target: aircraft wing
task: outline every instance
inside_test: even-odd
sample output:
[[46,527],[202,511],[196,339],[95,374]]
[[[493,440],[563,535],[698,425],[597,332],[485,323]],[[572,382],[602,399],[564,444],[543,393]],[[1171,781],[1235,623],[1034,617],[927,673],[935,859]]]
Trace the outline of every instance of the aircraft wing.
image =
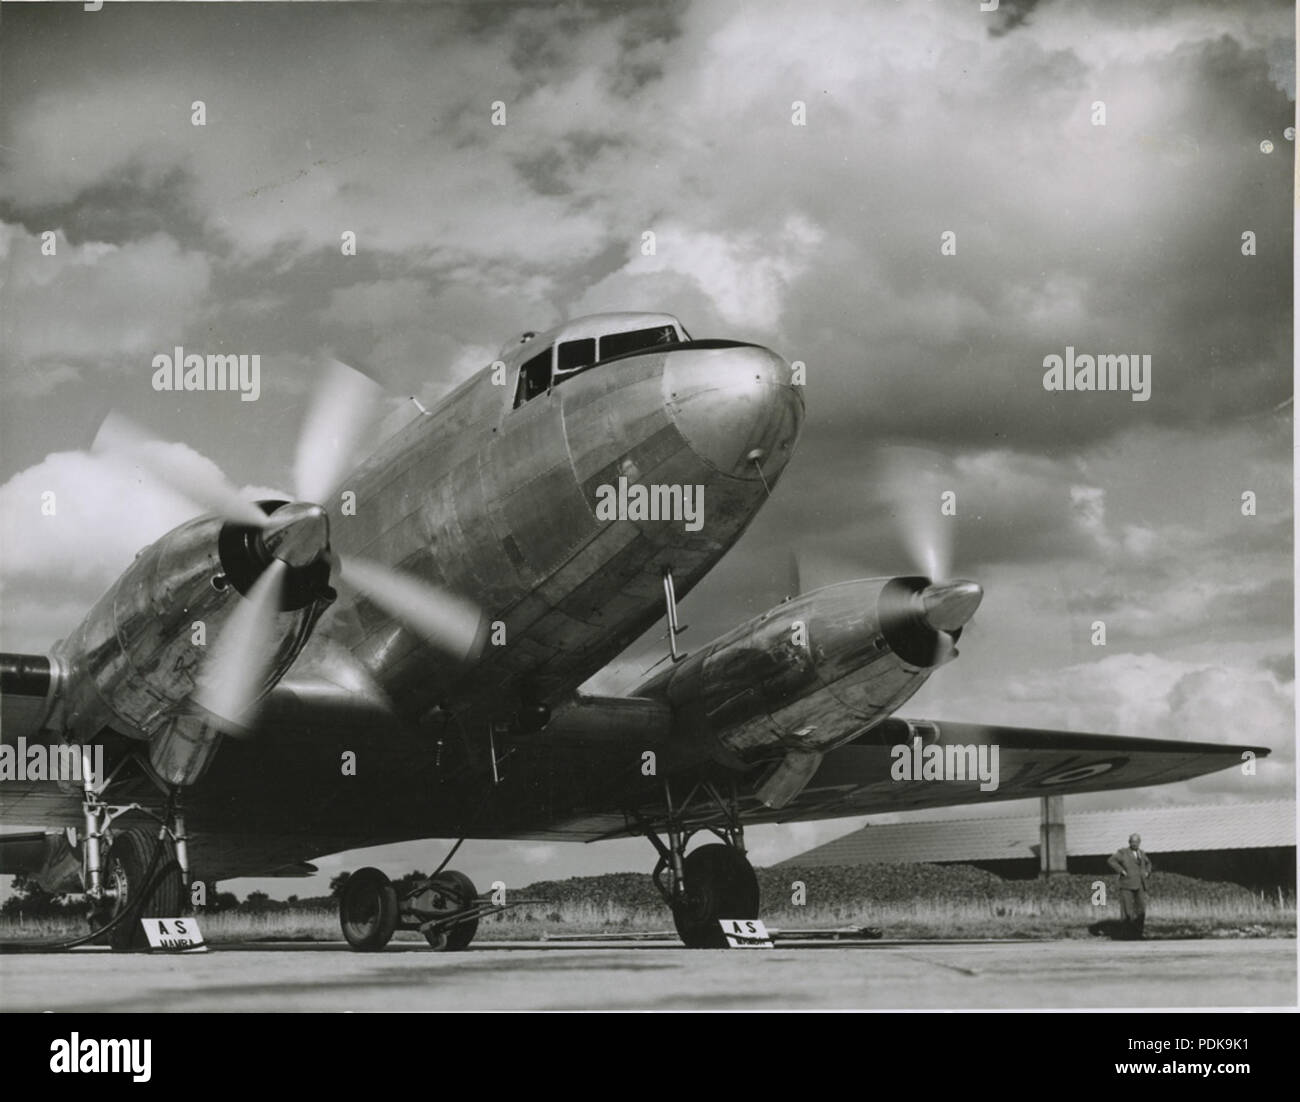
[[[1149,786],[1186,780],[1228,768],[1251,768],[1271,751],[1263,747],[949,722],[913,725],[891,717],[853,742],[828,753],[809,783],[793,801],[781,809],[766,808],[752,794],[752,783],[763,774],[758,770],[739,785],[737,807],[745,824],[799,822]],[[930,731],[922,741],[927,746],[974,748],[973,760],[990,763],[996,746],[996,784],[978,779],[895,779],[901,757],[893,747],[908,745],[917,729]],[[591,840],[637,834],[626,817],[617,814],[589,815],[538,833],[537,837]],[[661,803],[647,794],[636,810],[643,821],[664,827]],[[678,783],[679,796],[696,780],[725,785],[725,774],[693,770]],[[695,826],[719,822],[719,816],[702,800],[688,819]]]
[[938,752],[948,747],[975,747],[977,761],[992,762],[992,748],[997,747],[996,787],[979,779],[895,779],[894,773],[902,772],[901,757],[892,748],[909,742],[907,722],[891,718],[865,736],[829,754],[803,794],[789,807],[762,817],[774,821],[795,821],[1142,787],[1181,781],[1232,767],[1251,767],[1271,751],[1264,747],[1097,734],[1045,729],[943,722],[935,725],[939,737],[931,744]]

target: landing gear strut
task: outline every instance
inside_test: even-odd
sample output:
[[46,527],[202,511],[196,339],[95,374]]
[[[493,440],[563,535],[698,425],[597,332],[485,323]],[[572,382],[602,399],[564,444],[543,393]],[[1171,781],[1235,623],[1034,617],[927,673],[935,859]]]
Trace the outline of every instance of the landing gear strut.
[[[139,804],[111,805],[102,801],[100,791],[88,784],[83,797],[84,834],[83,881],[89,907],[90,932],[103,931],[95,938],[119,952],[147,947],[147,940],[139,919],[145,917],[176,917],[182,912],[190,877],[186,829],[174,792],[166,811],[161,818]],[[113,831],[112,824],[119,817],[131,811],[147,813],[160,821],[157,829],[135,826]]]
[[[755,919],[759,916],[760,892],[754,871],[745,855],[743,828],[736,809],[734,791],[730,801],[724,800],[712,783],[704,782],[693,787],[680,805],[674,804],[670,785],[665,781],[664,790],[667,812],[666,842],[652,827],[643,830],[660,855],[652,876],[657,889],[669,905],[679,937],[687,948],[727,948],[727,943],[719,924],[720,919]],[[713,822],[690,824],[687,819],[693,804],[701,795],[713,804],[711,818],[722,817],[720,826]],[[685,851],[690,840],[701,829],[711,830],[721,841],[698,847],[688,855]]]

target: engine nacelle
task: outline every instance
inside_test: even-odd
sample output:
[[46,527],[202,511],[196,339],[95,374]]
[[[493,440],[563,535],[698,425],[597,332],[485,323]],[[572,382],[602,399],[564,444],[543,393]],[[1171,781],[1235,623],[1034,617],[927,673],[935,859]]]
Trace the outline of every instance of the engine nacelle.
[[[179,526],[142,551],[69,637],[55,648],[55,657],[67,672],[68,692],[63,726],[72,735],[87,740],[107,726],[129,737],[156,740],[158,754],[150,753],[156,766],[167,761],[169,738],[187,745],[210,737],[202,733],[206,726],[191,702],[206,654],[232,613],[269,561],[252,529],[206,515]],[[335,595],[328,585],[328,566],[322,562],[293,572],[288,578],[275,627],[276,649],[262,690],[269,690],[295,660],[315,623]],[[186,768],[163,768],[163,774],[181,772],[171,783],[190,783],[199,764],[192,761]],[[273,502],[261,505],[270,514],[283,503]]]
[[[851,581],[829,586],[792,599],[725,635],[636,690],[636,695],[665,696],[673,707],[678,731],[712,740],[717,758],[736,768],[782,757],[790,777],[779,782],[797,791],[820,762],[820,754],[848,742],[893,713],[922,686],[935,668],[954,657],[960,626],[951,627],[955,619],[972,614],[980,592],[972,582],[933,587],[926,578],[902,577]],[[947,623],[952,630],[934,628],[932,621]],[[960,599],[970,607],[953,612]]]

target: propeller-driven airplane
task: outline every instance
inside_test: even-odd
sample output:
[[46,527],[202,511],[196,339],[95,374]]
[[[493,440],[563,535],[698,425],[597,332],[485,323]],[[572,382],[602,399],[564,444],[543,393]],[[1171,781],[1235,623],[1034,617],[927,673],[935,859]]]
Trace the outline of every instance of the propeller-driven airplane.
[[[0,838],[0,872],[26,872],[49,890],[85,892],[93,931],[119,949],[139,943],[138,916],[179,914],[191,878],[311,874],[310,858],[360,846],[427,838],[595,840],[644,835],[659,855],[653,876],[688,947],[723,945],[718,919],[758,918],[759,887],[744,850],[744,827],[1181,781],[1268,753],[1263,748],[902,719],[894,714],[947,661],[983,596],[975,582],[913,575],[848,581],[795,596],[690,654],[678,653],[676,602],[715,566],[757,515],[795,451],[805,404],[789,364],[767,348],[732,340],[695,340],[668,314],[622,313],[584,317],[511,343],[485,368],[348,469],[371,415],[373,383],[336,364],[319,389],[299,442],[294,500],[247,501],[222,481],[170,471],[147,435],[112,417],[96,442],[105,454],[172,484],[205,511],[144,549],[72,633],[44,655],[0,655],[0,740],[29,753],[80,747],[87,766],[78,779],[0,776],[0,820],[43,829]],[[401,894],[378,869],[354,872],[340,897],[341,928],[354,949],[380,949],[398,928],[419,929],[437,949],[465,948],[487,908],[464,873],[440,871]],[[660,618],[667,619],[669,656],[630,696],[601,697],[577,690]]]

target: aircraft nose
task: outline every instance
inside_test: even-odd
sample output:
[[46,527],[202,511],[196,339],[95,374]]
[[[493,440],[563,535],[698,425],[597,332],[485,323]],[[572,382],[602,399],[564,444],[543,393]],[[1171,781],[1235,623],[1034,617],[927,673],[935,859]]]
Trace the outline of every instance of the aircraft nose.
[[757,346],[745,345],[710,349],[688,349],[669,353],[663,375],[665,403],[677,428],[691,450],[715,470],[734,478],[772,481],[790,459],[804,417],[804,402],[800,387],[792,385],[790,366],[775,353]]

